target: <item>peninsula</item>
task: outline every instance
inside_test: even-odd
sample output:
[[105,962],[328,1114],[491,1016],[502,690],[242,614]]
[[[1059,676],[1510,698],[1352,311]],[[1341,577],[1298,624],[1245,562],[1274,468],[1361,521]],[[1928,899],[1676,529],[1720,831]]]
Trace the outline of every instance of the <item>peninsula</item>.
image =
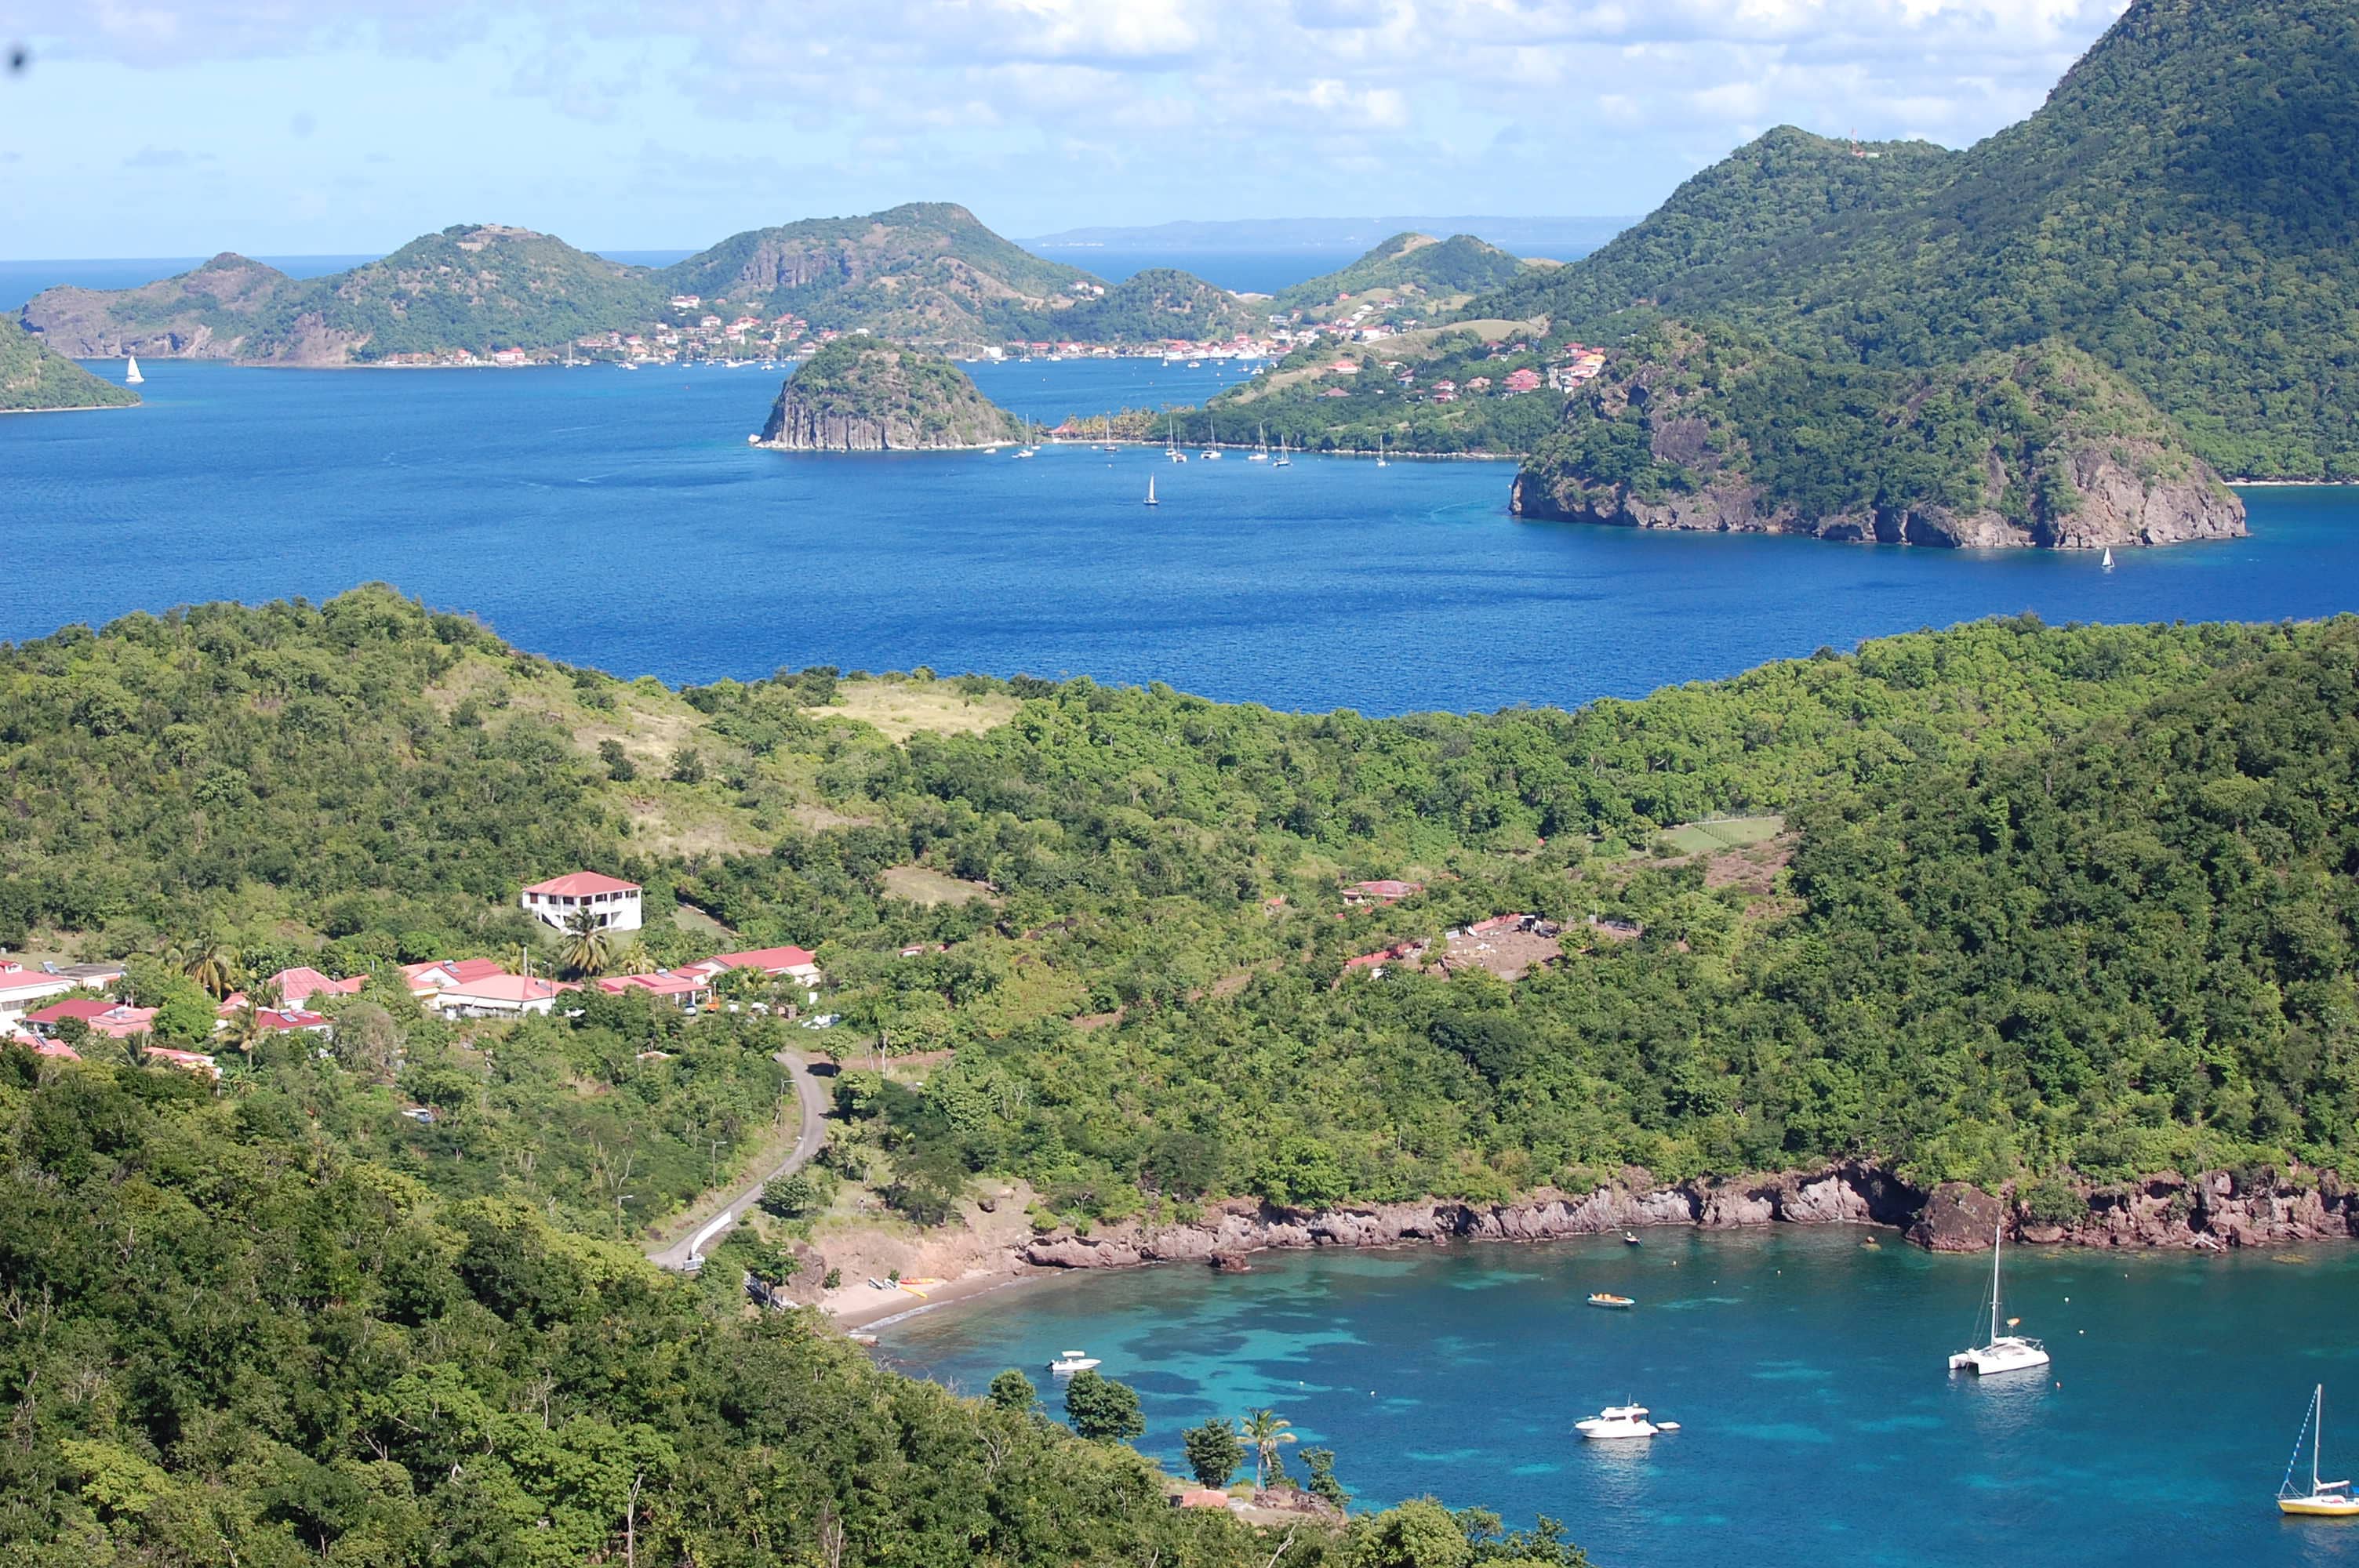
[[864,337],[840,339],[821,349],[787,378],[756,443],[780,450],[884,451],[979,448],[1016,441],[1024,434],[1021,421],[986,398],[964,372],[940,356]]
[[0,413],[51,411],[128,406],[139,404],[139,396],[126,387],[94,375],[22,331],[14,321],[0,319]]

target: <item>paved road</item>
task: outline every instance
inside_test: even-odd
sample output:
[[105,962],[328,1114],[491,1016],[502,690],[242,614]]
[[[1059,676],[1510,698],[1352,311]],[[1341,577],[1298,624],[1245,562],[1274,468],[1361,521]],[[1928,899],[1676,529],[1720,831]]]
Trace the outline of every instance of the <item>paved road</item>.
[[795,1146],[784,1162],[733,1195],[723,1207],[708,1212],[679,1241],[649,1250],[648,1258],[661,1267],[677,1271],[694,1270],[701,1261],[701,1249],[719,1239],[756,1202],[766,1183],[799,1169],[815,1156],[825,1141],[832,1091],[828,1081],[814,1075],[813,1065],[791,1051],[782,1051],[774,1058],[790,1070],[799,1106],[802,1126]]

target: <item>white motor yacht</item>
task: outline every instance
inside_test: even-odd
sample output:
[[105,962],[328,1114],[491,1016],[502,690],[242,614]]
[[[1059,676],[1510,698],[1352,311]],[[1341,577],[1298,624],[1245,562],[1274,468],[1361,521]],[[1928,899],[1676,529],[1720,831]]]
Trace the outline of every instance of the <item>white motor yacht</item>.
[[1069,1349],[1060,1353],[1060,1357],[1049,1363],[1049,1370],[1053,1376],[1065,1377],[1098,1368],[1102,1363],[1100,1359],[1087,1355],[1083,1350]]
[[1630,1404],[1605,1408],[1599,1415],[1575,1422],[1575,1428],[1587,1440],[1648,1438],[1656,1434],[1679,1431],[1679,1423],[1670,1422],[1654,1422],[1647,1407]]

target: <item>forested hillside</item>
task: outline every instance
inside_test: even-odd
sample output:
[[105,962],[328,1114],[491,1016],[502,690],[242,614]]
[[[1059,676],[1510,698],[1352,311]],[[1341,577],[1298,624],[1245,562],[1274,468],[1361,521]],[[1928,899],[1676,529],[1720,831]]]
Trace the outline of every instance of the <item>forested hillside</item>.
[[127,388],[98,378],[24,333],[14,321],[0,319],[0,413],[136,405],[140,398]]
[[2031,117],[1959,155],[1891,144],[1860,149],[1781,128],[1690,180],[1658,212],[1591,257],[1471,303],[1470,316],[1549,314],[1561,330],[1603,333],[1614,313],[1642,303],[1681,317],[1735,319],[1803,351],[1889,366],[1932,366],[2060,336],[2112,365],[2188,431],[2204,459],[2230,475],[2318,478],[2359,475],[2359,395],[2347,370],[2359,211],[2359,5],[2285,0],[2136,0]]

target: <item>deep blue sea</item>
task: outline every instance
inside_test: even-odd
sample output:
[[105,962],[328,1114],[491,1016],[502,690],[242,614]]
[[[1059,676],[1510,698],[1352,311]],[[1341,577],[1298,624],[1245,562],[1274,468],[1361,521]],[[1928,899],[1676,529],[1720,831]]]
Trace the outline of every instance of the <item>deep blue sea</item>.
[[[563,659],[678,681],[758,676],[783,665],[1094,676],[1294,708],[1473,709],[1625,696],[1878,634],[2030,609],[2052,621],[2310,617],[2359,607],[2359,491],[2256,490],[2250,540],[2122,554],[2110,574],[2087,556],[1839,546],[1803,539],[1658,534],[1510,519],[1508,464],[1305,458],[1289,467],[1049,447],[1031,461],[983,454],[787,455],[748,448],[782,378],[757,369],[299,372],[151,360],[139,409],[0,417],[0,528],[17,567],[0,578],[0,638],[194,600],[326,595],[384,579],[439,607],[473,611],[522,646]],[[1126,360],[975,366],[984,391],[1035,418],[1199,401],[1240,373]],[[1151,475],[1163,504],[1141,505]]]
[[[1185,1266],[1028,1283],[886,1326],[880,1353],[891,1364],[978,1394],[999,1369],[1016,1365],[1056,1397],[1044,1364],[1060,1349],[1082,1347],[1141,1392],[1149,1429],[1140,1446],[1179,1468],[1185,1426],[1263,1405],[1292,1422],[1302,1444],[1332,1447],[1340,1477],[1370,1507],[1430,1493],[1454,1507],[1489,1506],[1517,1522],[1555,1516],[1603,1568],[1905,1568],[1968,1563],[2021,1568],[2193,1568],[2359,1563],[2359,1524],[2285,1520],[2272,1504],[2314,1383],[2327,1384],[2327,1461],[2333,1476],[2359,1470],[2359,1351],[2353,1339],[2359,1250],[2349,1245],[2228,1257],[2009,1250],[2006,1309],[2049,1346],[2052,1368],[1979,1381],[1946,1371],[1947,1355],[1978,1342],[1989,1257],[1939,1257],[1857,1228],[1718,1233],[1650,1229],[1639,1249],[1610,1238],[1529,1246],[1259,1256],[1244,1277]],[[1684,1430],[1637,1443],[1584,1444],[1572,1422],[1633,1398]],[[1627,1314],[1586,1307],[1598,1289],[1639,1298]]]

